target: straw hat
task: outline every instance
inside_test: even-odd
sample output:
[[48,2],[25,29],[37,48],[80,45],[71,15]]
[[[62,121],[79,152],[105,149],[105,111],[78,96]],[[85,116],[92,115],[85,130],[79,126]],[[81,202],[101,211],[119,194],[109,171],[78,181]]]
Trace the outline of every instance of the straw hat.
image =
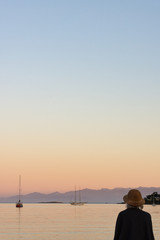
[[145,203],[145,200],[143,199],[141,194],[139,190],[135,189],[133,189],[129,191],[128,194],[123,197],[124,202],[132,206],[138,206],[136,207],[141,206]]

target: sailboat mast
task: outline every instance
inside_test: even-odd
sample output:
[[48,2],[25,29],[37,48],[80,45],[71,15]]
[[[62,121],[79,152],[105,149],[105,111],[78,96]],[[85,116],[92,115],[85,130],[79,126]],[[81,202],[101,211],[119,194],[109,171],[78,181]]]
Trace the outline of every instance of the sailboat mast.
[[76,202],[76,185],[75,187],[75,204]]
[[20,201],[21,191],[21,175],[19,175],[19,199]]
[[19,199],[17,203],[16,204],[17,209],[18,208],[22,208],[23,206],[23,205],[21,201],[21,175],[19,175]]
[[81,196],[80,187],[79,190],[79,202],[81,202]]

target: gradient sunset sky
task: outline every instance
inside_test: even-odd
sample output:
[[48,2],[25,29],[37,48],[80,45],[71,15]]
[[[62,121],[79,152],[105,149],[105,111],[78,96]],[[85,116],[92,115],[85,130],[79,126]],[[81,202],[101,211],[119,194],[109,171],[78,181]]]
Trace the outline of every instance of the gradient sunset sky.
[[35,191],[46,193],[73,190],[75,186],[83,188],[91,188],[95,189],[104,188],[150,186],[160,186],[160,61],[160,1],[138,0],[131,1],[87,0],[6,0],[0,2],[0,55],[0,120],[0,170],[0,196],[17,194],[19,173],[22,177],[22,193],[24,194]]

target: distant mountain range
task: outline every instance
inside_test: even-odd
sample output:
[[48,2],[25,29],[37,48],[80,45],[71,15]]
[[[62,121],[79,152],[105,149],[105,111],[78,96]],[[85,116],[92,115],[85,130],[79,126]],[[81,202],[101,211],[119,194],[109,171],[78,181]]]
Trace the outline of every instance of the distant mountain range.
[[[103,188],[98,190],[90,189],[85,189],[81,190],[81,200],[85,202],[92,203],[119,203],[123,201],[123,196],[128,193],[128,191],[132,188],[117,188],[111,189]],[[21,198],[24,203],[30,203],[51,202],[60,202],[67,203],[73,201],[74,201],[75,192],[74,191],[70,191],[68,192],[62,193],[58,192],[54,192],[49,194],[45,194],[36,192],[24,195],[23,194]],[[141,191],[143,198],[147,195],[154,193],[152,192],[156,192],[160,193],[160,187],[139,187],[137,188]],[[18,200],[18,196],[16,194],[15,196],[5,197],[1,197],[0,199],[0,203],[14,203]],[[78,191],[77,193],[77,200],[78,198]]]

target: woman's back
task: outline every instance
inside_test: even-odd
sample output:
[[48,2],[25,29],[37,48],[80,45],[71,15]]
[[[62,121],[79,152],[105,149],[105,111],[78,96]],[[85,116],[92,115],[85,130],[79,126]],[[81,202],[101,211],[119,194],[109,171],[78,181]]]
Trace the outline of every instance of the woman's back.
[[116,227],[115,235],[114,240],[154,240],[154,236],[153,235],[151,218],[150,214],[137,208],[129,208],[119,213],[117,220]]
[[123,197],[124,202],[127,204],[127,209],[119,213],[116,224],[114,240],[154,240],[154,237],[152,228],[152,224],[151,215],[148,213],[142,210],[143,206],[145,202],[139,190],[135,189],[131,189],[128,193],[128,194]]

